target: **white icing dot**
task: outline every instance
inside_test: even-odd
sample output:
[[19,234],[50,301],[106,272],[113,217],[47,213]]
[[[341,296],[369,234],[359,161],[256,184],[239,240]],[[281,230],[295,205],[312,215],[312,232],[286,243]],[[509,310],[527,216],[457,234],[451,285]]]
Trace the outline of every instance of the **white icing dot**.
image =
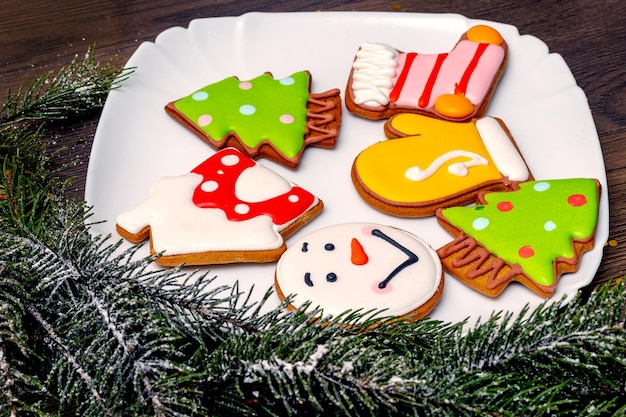
[[246,204],[240,203],[235,206],[234,211],[239,214],[246,214],[250,211],[250,207]]
[[279,81],[280,83],[281,84],[286,86],[293,85],[295,82],[294,78],[290,77],[285,77],[287,78],[284,78]]
[[221,169],[218,169],[216,173],[220,175],[223,175],[224,173],[225,172]]
[[489,221],[488,219],[483,217],[478,217],[480,218],[477,218],[473,221],[472,226],[475,230],[482,230],[489,226]]
[[192,94],[194,95],[191,96],[193,100],[198,101],[203,101],[207,99],[209,95],[208,94],[207,92],[203,91],[199,91]]
[[242,105],[239,110],[241,114],[246,115],[251,115],[255,113],[256,112],[256,108],[253,105],[247,104],[243,105]]
[[299,197],[296,195],[289,195],[288,197],[288,201],[293,202],[291,203],[295,203],[299,201]]
[[221,162],[224,166],[234,166],[238,164],[239,162],[239,157],[236,155],[224,155],[226,156],[222,157]]
[[294,116],[293,116],[290,114],[282,114],[279,119],[281,123],[286,124],[290,124],[294,122],[295,120]]
[[538,182],[533,187],[535,191],[542,192],[547,190],[550,188],[550,184],[547,182]]
[[218,189],[218,184],[217,182],[212,180],[209,180],[202,183],[201,188],[204,192],[212,192]]
[[553,221],[549,220],[544,225],[544,229],[549,232],[555,230],[557,226],[556,225]]
[[198,119],[198,125],[202,127],[209,125],[212,121],[212,116],[207,114],[202,114]]

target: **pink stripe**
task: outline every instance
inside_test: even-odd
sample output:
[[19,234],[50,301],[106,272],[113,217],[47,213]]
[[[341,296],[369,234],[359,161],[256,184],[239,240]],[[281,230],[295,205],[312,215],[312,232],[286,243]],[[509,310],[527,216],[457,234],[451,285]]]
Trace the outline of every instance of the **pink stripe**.
[[[410,108],[415,108],[419,97],[422,93],[427,80],[435,63],[437,55],[429,54],[418,54],[412,64],[402,90],[396,102],[398,106]],[[400,54],[398,61],[400,67],[404,69],[404,59],[407,54]]]
[[[398,58],[399,67],[402,68],[394,83],[398,85],[401,76],[406,70],[406,77],[402,82],[394,102],[399,106],[410,108],[418,108],[418,101],[422,98],[423,108],[431,108],[438,97],[443,94],[454,94],[457,83],[464,84],[465,95],[472,103],[477,104],[482,102],[490,88],[504,58],[504,48],[494,45],[488,45],[482,53],[475,64],[471,64],[473,59],[476,55],[479,43],[467,41],[462,41],[448,54],[440,69],[433,86],[427,86],[428,81],[436,70],[435,68],[437,60],[442,54],[417,54],[409,65],[405,64],[409,54],[401,54]],[[466,71],[469,76],[466,84],[462,81]],[[430,94],[424,95],[428,89]],[[474,67],[468,72],[470,66]],[[428,101],[426,104],[426,96],[428,96]]]
[[[461,41],[454,49],[442,67],[440,73],[437,83],[433,90],[430,106],[434,105],[434,99],[443,94],[453,94],[457,84],[471,63],[480,44],[469,41]],[[482,54],[472,73],[465,90],[465,95],[472,103],[477,105],[483,101],[492,84],[494,78],[502,62],[504,55],[504,51],[500,46],[488,45]]]
[[400,75],[397,79],[395,83],[394,87],[390,94],[389,98],[391,102],[396,102],[398,99],[405,83],[412,64],[418,53],[410,53],[406,55],[404,64]]
[[481,57],[488,45],[489,44],[482,43],[478,45],[478,46],[472,59],[468,65],[459,82],[455,86],[455,94],[465,94],[469,80],[476,68],[479,62]]
[[436,61],[434,66],[424,88],[424,90],[418,101],[418,106],[422,108],[426,108],[430,101],[431,94],[437,80],[438,75],[441,68],[448,55],[447,53],[443,54],[439,54]]

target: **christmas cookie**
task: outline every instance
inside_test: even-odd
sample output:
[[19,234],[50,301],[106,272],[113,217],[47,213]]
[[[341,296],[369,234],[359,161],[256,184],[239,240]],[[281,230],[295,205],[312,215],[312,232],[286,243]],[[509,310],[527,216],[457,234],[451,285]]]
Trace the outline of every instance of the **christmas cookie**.
[[403,230],[388,226],[366,223],[346,223],[319,229],[303,237],[291,246],[278,261],[275,276],[275,286],[280,299],[293,295],[290,308],[299,308],[310,302],[312,307],[321,307],[325,314],[336,316],[348,310],[365,312],[384,309],[383,316],[402,316],[413,319],[425,316],[435,307],[442,293],[444,282],[442,265],[435,251],[423,240]]
[[499,33],[489,26],[479,25],[471,28],[463,34],[454,48],[448,52],[432,54],[399,51],[389,45],[373,43],[368,43],[361,45],[354,60],[347,85],[345,97],[347,109],[353,113],[369,119],[387,118],[394,114],[401,112],[419,113],[445,119],[463,121],[483,114],[506,65],[507,55],[507,44]]
[[341,120],[341,101],[338,88],[317,94],[310,93],[311,77],[308,71],[300,71],[277,81],[269,72],[248,81],[241,81],[235,77],[230,77],[204,87],[185,97],[167,104],[164,110],[215,148],[234,147],[252,158],[264,157],[291,168],[296,168],[307,145],[329,148],[335,147]]
[[164,253],[155,262],[166,266],[217,264],[244,262],[269,262],[277,260],[286,248],[284,239],[317,216],[323,208],[323,202],[307,191],[292,183],[233,148],[227,148],[217,152],[187,174],[179,176],[162,178],[155,183],[150,194],[142,203],[117,217],[117,230],[121,236],[135,244],[149,237],[151,254]]
[[598,180],[581,178],[534,181],[521,184],[519,190],[505,193],[486,193],[480,196],[479,205],[472,207],[456,207],[438,210],[437,217],[441,225],[456,238],[437,251],[447,271],[469,286],[489,296],[498,296],[511,281],[518,281],[542,297],[549,298],[554,291],[560,276],[565,273],[577,270],[581,256],[585,252],[593,248],[595,231],[598,217],[600,186]]
[[389,214],[405,217],[421,217],[434,215],[437,208],[455,206],[474,202],[479,192],[487,190],[507,191],[520,182],[531,180],[532,176],[509,131],[501,120],[491,117],[484,117],[465,122],[454,122],[436,119],[422,115],[405,113],[393,116],[385,123],[385,131],[390,140],[375,143],[364,150],[355,158],[352,168],[352,181],[360,196],[370,205]]

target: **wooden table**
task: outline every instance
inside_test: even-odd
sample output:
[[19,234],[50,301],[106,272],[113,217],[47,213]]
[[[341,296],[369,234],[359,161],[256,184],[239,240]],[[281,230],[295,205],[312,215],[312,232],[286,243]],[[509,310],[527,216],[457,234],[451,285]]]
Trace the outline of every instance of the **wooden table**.
[[[438,1],[328,0],[275,1],[271,0],[190,0],[182,1],[156,0],[63,0],[4,0],[0,10],[0,90],[2,94],[48,71],[55,71],[95,45],[97,60],[106,61],[117,55],[119,65],[123,65],[142,41],[153,41],[160,32],[172,26],[185,26],[194,18],[238,15],[252,11],[275,12],[302,11],[381,11],[392,13],[418,12],[439,13],[457,13],[472,18],[503,22],[516,26],[522,34],[531,34],[543,40],[551,50],[563,56],[578,83],[587,95],[603,149],[608,179],[610,207],[610,232],[602,263],[594,282],[598,283],[623,276],[626,268],[626,205],[622,200],[626,192],[626,78],[623,73],[626,59],[626,3],[621,0],[609,0],[593,5],[587,0],[547,1],[521,0],[515,2],[442,0]],[[82,198],[92,139],[98,123],[98,114],[89,119],[76,124],[55,127],[53,148],[66,147],[65,151],[55,159],[55,163],[62,164],[73,161],[74,165],[64,171],[64,175],[76,177],[69,192],[73,197]]]

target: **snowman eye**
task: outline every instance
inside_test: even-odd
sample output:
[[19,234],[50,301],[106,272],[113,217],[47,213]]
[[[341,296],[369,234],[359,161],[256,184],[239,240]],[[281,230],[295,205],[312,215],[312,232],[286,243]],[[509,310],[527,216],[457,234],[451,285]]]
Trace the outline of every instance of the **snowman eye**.
[[306,253],[307,251],[308,253],[308,242],[304,242],[302,246],[301,251]]
[[328,244],[325,244],[324,249],[327,251],[333,251],[335,248],[334,244],[330,243],[326,243]]
[[312,287],[314,286],[313,282],[311,280],[311,274],[308,272],[306,272],[304,276],[304,281],[307,286]]
[[337,279],[337,275],[334,273],[332,272],[327,274],[326,279],[329,282],[335,282]]

